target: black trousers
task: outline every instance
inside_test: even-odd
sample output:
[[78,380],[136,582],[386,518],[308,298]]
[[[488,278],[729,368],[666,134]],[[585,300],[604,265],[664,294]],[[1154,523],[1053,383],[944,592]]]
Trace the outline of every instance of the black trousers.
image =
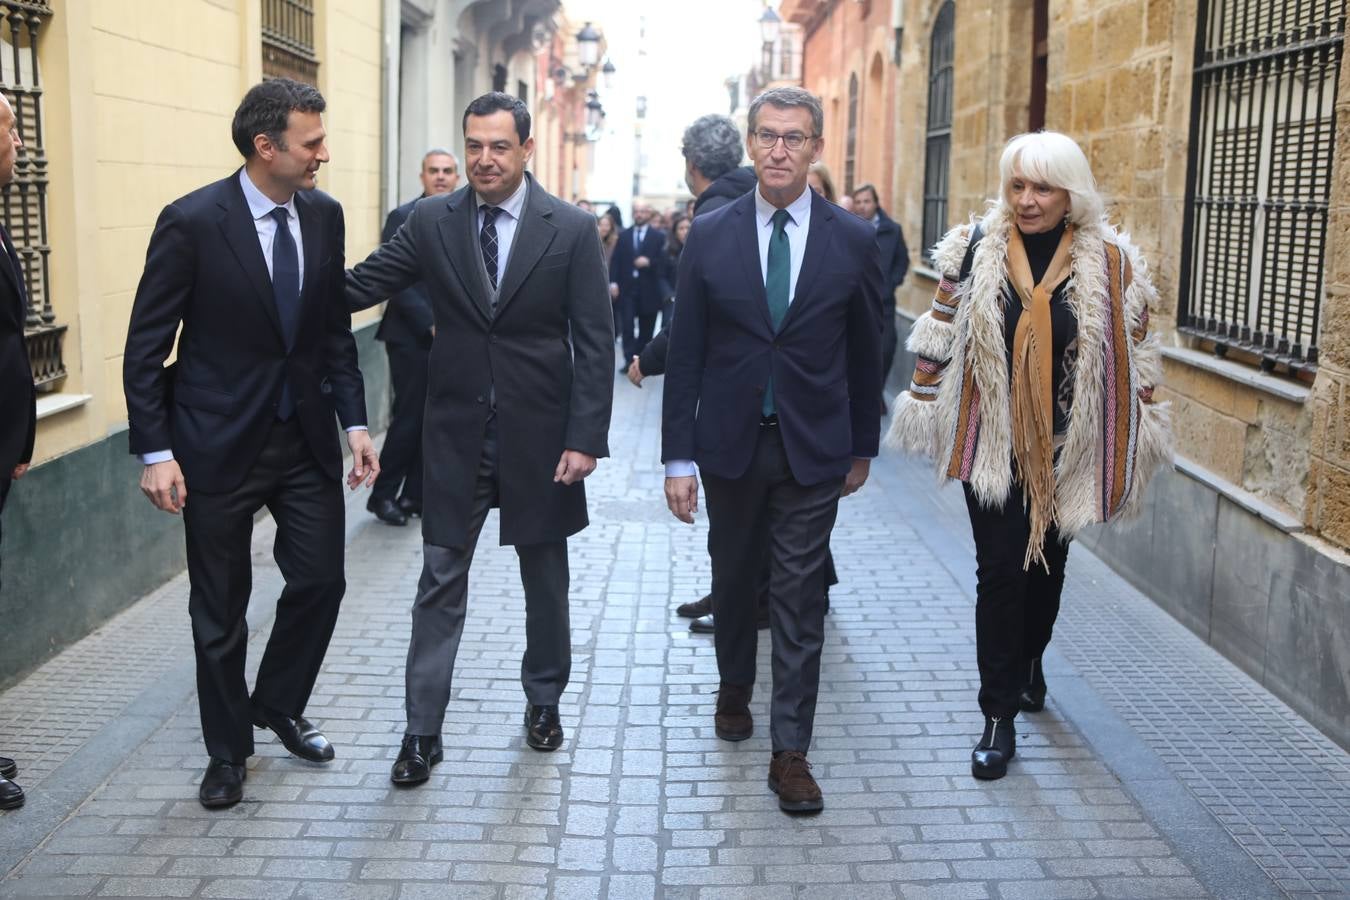
[[963,485],[976,548],[977,568],[976,639],[980,679],[979,704],[984,715],[1012,719],[1019,710],[1018,695],[1028,681],[1031,661],[1040,658],[1049,642],[1060,605],[1068,548],[1053,525],[1046,534],[1043,552],[1049,569],[1035,564],[1023,571],[1023,562],[1030,531],[1029,518],[1022,501],[1020,486],[1014,484],[1009,500],[999,509],[985,509],[978,504],[969,485]]
[[[424,543],[424,564],[412,612],[412,632],[405,671],[405,704],[408,734],[440,735],[452,688],[453,671],[467,613],[468,578],[479,535],[489,510],[499,504],[497,424],[494,416],[488,420],[470,516],[467,543],[461,547],[446,547]],[[571,642],[568,597],[570,578],[566,539],[516,547],[525,602],[526,647],[521,666],[522,687],[528,702],[535,705],[557,705],[571,675]]]
[[636,297],[629,296],[621,299],[620,304],[618,328],[622,339],[625,361],[630,361],[633,356],[640,355],[654,335],[659,308],[648,313],[641,310]]
[[[0,526],[2,526],[2,514],[6,499],[12,485],[12,479],[8,477],[10,473],[5,473],[4,477],[0,477]],[[0,550],[2,550],[2,530],[0,530]],[[0,578],[0,591],[3,591],[3,582]]]
[[881,342],[882,356],[881,376],[883,393],[897,351],[898,337],[893,306],[888,304],[888,308],[883,317]]
[[421,346],[391,343],[386,345],[394,397],[390,423],[380,456],[381,472],[372,490],[371,500],[394,500],[401,496],[421,505],[423,472],[422,449],[422,432],[427,391],[429,350]]
[[[344,507],[340,483],[325,475],[310,450],[296,419],[274,424],[262,452],[242,484],[230,493],[214,494],[189,489],[184,513],[190,592],[189,606],[197,664],[197,682],[204,740],[209,755],[242,765],[253,752],[253,710],[255,706],[295,718],[303,713],[324,658],[344,593]],[[248,628],[245,616],[252,587],[251,542],[255,514],[266,506],[278,525],[272,553],[285,581],[251,698],[244,678]]]
[[731,480],[703,473],[702,479],[708,514],[713,604],[716,620],[714,639],[721,683],[750,687],[755,681],[758,637],[755,599],[765,558],[770,566],[769,613],[772,654],[772,695],[770,707],[770,736],[773,750],[808,751],[812,736],[824,634],[824,589],[825,559],[843,482],[842,478],[807,487],[794,480],[777,426],[760,426],[755,452],[746,474]]

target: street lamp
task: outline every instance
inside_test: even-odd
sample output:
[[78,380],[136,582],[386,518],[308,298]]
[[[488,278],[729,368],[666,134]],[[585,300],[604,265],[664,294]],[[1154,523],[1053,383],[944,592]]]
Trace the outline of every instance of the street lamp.
[[588,69],[593,67],[598,63],[601,33],[592,26],[590,22],[586,22],[583,28],[577,33],[576,38],[578,45],[578,53],[581,64]]
[[773,48],[779,37],[781,22],[781,18],[772,7],[766,6],[764,11],[759,20],[760,29],[763,46],[763,79],[767,85],[771,78]]
[[601,70],[603,77],[603,81],[604,85],[607,90],[613,90],[614,73],[618,70],[611,60],[607,57]]
[[585,105],[586,109],[586,121],[588,129],[592,132],[598,131],[602,125],[604,116],[603,107],[597,96],[593,95]]
[[636,117],[639,119],[645,119],[647,112],[647,98],[643,95],[639,95],[636,99]]

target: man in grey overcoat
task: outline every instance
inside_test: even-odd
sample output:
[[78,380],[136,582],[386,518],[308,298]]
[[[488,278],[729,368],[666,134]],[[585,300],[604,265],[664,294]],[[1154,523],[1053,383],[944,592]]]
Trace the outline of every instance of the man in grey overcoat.
[[353,309],[368,308],[418,280],[425,284],[435,318],[424,429],[423,569],[412,614],[412,634],[405,676],[407,727],[390,779],[404,785],[423,783],[443,756],[441,731],[466,612],[469,570],[479,532],[490,508],[500,508],[500,542],[516,547],[525,597],[527,645],[522,664],[527,744],[536,750],[556,750],[564,738],[557,704],[570,675],[569,580],[566,538],[588,525],[583,480],[606,455],[614,376],[613,326],[604,263],[593,217],[547,193],[524,169],[533,151],[529,112],[521,100],[495,91],[472,102],[464,114],[466,188],[419,201],[395,236],[348,273],[348,303]]

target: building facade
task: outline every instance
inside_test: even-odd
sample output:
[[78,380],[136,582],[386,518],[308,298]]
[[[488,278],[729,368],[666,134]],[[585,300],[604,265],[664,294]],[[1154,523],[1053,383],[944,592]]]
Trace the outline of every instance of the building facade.
[[[1161,297],[1151,325],[1162,337],[1177,451],[1176,470],[1156,480],[1146,518],[1137,528],[1101,530],[1083,539],[1165,608],[1345,746],[1350,741],[1350,393],[1350,69],[1343,61],[1346,2],[1178,0],[908,0],[898,4],[788,0],[783,8],[806,26],[806,85],[834,103],[845,79],[859,78],[865,109],[869,74],[888,33],[894,43],[880,82],[895,85],[884,115],[861,115],[857,144],[883,143],[893,154],[888,187],[892,214],[911,237],[914,268],[896,298],[900,334],[928,307],[937,282],[927,256],[938,235],[982,211],[997,190],[999,154],[1011,135],[1041,128],[1063,131],[1078,140],[1091,162],[1112,218],[1143,250]],[[891,376],[893,390],[904,389],[913,363],[902,354]],[[833,163],[849,152],[836,131],[826,156]]]
[[[387,211],[417,193],[421,155],[432,145],[462,151],[460,115],[470,99],[493,88],[510,90],[534,104],[539,86],[537,56],[554,41],[559,0],[181,0],[157,5],[153,16],[134,0],[0,0],[0,83],[14,106],[23,142],[14,184],[2,194],[0,212],[16,243],[32,293],[27,330],[39,393],[35,467],[12,492],[5,510],[3,591],[0,607],[7,649],[0,661],[0,683],[26,670],[184,568],[179,520],[154,510],[138,490],[139,465],[128,453],[121,357],[130,310],[152,228],[163,205],[230,172],[242,163],[229,138],[231,116],[243,93],[265,76],[285,75],[315,83],[325,95],[331,162],[320,171],[320,186],[345,206],[348,263],[358,261],[376,247]],[[373,429],[387,421],[388,385],[385,355],[373,337],[379,311],[367,311],[354,318]]]

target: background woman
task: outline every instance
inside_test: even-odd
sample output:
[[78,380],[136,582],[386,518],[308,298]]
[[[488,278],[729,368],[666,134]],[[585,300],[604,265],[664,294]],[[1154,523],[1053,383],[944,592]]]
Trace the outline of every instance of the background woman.
[[830,170],[824,163],[818,161],[812,165],[808,173],[808,185],[819,194],[832,203],[838,203],[838,196]]
[[682,213],[677,212],[672,215],[672,222],[665,249],[666,259],[665,273],[666,283],[663,289],[663,298],[661,329],[666,329],[670,324],[674,301],[679,258],[683,250],[692,221]]
[[917,320],[906,345],[918,358],[910,390],[902,394],[888,436],[889,444],[934,455],[941,476],[962,481],[977,552],[976,637],[984,731],[971,757],[976,778],[1000,778],[1015,752],[1014,716],[1043,709],[1047,689],[1040,661],[1058,613],[1069,541],[1082,527],[1138,513],[1150,476],[1171,458],[1168,409],[1152,400],[1161,372],[1157,339],[1148,335],[1149,304],[1157,297],[1138,249],[1108,223],[1089,165],[1079,145],[1063,134],[1044,132],[1014,137],[1001,155],[999,199],[977,225],[955,227],[936,246],[933,260],[943,276],[932,308]]

